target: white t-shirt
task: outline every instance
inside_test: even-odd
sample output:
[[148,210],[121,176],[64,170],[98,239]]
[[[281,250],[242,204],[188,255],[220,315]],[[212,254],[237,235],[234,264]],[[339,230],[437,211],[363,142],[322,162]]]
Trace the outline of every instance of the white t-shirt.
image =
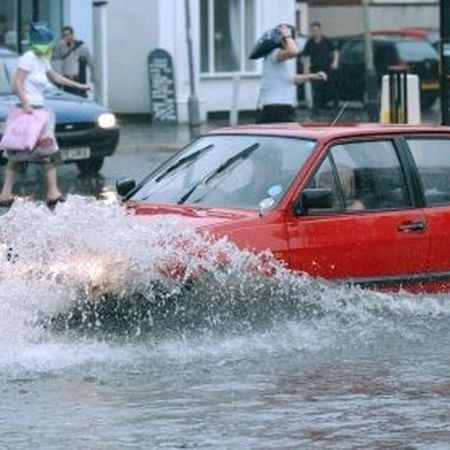
[[260,94],[260,105],[263,106],[271,104],[283,104],[293,105],[295,100],[295,86],[294,82],[295,66],[295,58],[282,61],[278,61],[276,57],[280,49],[274,49],[271,53],[264,58]]
[[28,74],[25,79],[24,86],[25,95],[29,103],[34,106],[42,106],[44,102],[44,98],[43,94],[44,90],[49,83],[47,76],[47,73],[51,68],[49,59],[38,57],[33,51],[28,51],[19,58],[18,65],[17,67],[27,72]]

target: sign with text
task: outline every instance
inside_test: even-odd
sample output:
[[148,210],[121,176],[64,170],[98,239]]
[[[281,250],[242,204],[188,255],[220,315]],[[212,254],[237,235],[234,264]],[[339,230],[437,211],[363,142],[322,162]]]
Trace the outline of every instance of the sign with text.
[[173,65],[171,56],[165,49],[155,49],[148,55],[148,68],[151,108],[152,120],[159,123],[172,124],[176,124],[178,120],[176,102],[176,91],[175,86]]

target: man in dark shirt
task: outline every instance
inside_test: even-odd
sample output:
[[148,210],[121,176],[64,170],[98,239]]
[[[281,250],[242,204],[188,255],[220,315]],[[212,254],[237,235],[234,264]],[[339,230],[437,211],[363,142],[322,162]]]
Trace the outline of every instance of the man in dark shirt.
[[305,73],[316,72],[321,71],[327,73],[327,80],[321,80],[313,81],[313,116],[319,115],[320,109],[324,107],[328,100],[332,98],[336,109],[338,106],[338,100],[335,85],[335,73],[338,67],[339,57],[338,52],[333,43],[330,39],[323,35],[321,25],[318,21],[311,24],[311,30],[312,36],[308,40],[303,51],[304,63],[303,61]]

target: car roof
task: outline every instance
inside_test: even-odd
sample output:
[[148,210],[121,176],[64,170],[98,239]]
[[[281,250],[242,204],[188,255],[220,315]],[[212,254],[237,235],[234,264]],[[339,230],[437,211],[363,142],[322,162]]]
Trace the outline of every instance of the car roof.
[[361,138],[375,136],[391,136],[407,134],[446,134],[450,139],[450,127],[438,125],[418,125],[392,124],[362,123],[354,124],[344,123],[331,127],[330,125],[321,123],[286,123],[284,124],[244,125],[236,127],[219,128],[207,134],[209,135],[232,134],[249,135],[247,134],[312,139],[320,141],[327,141],[335,139],[352,138],[350,137]]
[[[371,40],[376,43],[383,42],[389,43],[410,42],[423,42],[427,45],[427,41],[414,36],[397,32],[381,31],[375,31],[371,33]],[[350,35],[334,37],[332,39],[336,41],[349,42],[358,42],[364,40],[364,34],[357,34],[355,35]]]

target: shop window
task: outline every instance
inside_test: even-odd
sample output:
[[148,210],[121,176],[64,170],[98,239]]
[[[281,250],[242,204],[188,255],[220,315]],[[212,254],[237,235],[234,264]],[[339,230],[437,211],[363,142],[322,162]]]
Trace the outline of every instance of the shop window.
[[39,20],[47,22],[54,33],[56,38],[58,37],[62,26],[62,6],[63,0],[20,0],[0,0],[0,46],[5,47],[18,52],[23,52],[27,50],[29,43],[29,25],[32,20]]
[[255,0],[200,0],[200,17],[201,73],[251,72],[255,70],[255,63],[247,58],[255,41]]

